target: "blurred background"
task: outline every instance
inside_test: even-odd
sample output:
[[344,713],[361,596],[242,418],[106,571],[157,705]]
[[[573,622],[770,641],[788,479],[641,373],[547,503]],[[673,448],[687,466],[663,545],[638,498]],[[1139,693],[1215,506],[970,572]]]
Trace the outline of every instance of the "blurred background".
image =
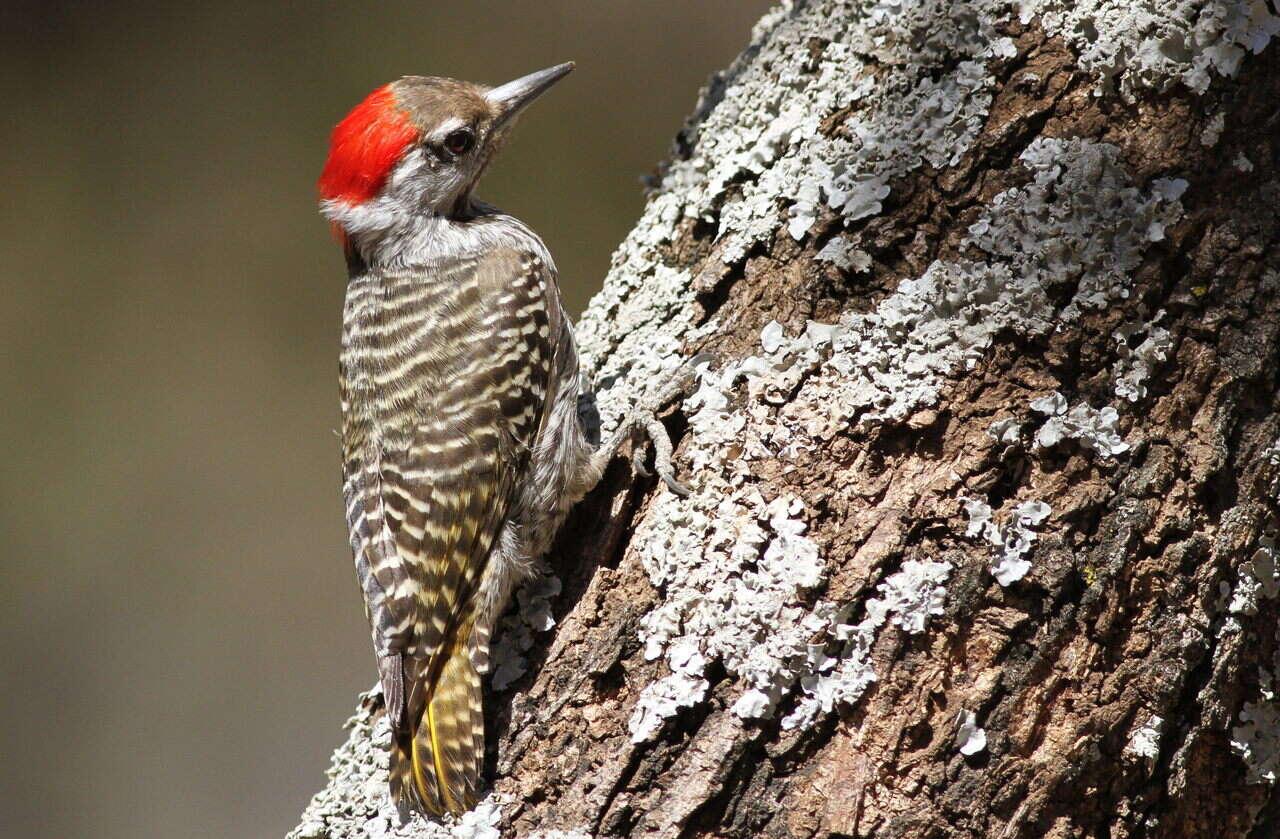
[[9,0],[0,11],[0,184],[0,435],[5,443],[0,478],[0,632],[6,705],[0,743],[0,835],[15,837],[278,837],[291,828],[322,776],[358,692],[374,684],[375,670],[342,522],[337,449],[336,359],[345,271],[338,248],[314,208],[314,188],[331,126],[371,89],[402,74],[442,74],[495,84],[570,58],[579,68],[528,113],[479,193],[530,223],[549,242],[575,317],[601,282],[611,252],[642,209],[639,179],[662,158],[703,82],[740,51],[767,0],[466,2],[225,2],[198,4]]

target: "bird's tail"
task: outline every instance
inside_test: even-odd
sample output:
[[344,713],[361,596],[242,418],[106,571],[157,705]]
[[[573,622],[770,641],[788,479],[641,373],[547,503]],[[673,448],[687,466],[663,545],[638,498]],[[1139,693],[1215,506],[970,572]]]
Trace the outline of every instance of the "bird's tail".
[[423,679],[429,692],[421,716],[400,732],[393,733],[389,772],[391,796],[401,811],[414,810],[437,816],[447,813],[460,814],[472,808],[478,800],[484,753],[484,725],[480,677],[464,648],[455,648],[445,659],[437,677]]

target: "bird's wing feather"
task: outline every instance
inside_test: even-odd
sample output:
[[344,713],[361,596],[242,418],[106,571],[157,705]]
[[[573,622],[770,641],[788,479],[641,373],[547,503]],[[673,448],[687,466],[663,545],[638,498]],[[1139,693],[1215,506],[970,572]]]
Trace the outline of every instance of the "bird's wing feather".
[[545,266],[529,253],[498,249],[474,261],[466,277],[451,278],[459,292],[445,300],[435,328],[412,353],[437,374],[426,378],[424,391],[414,394],[414,423],[405,448],[384,450],[381,459],[382,499],[393,514],[387,516],[409,584],[404,594],[416,598],[420,613],[411,650],[418,655],[440,648],[463,621],[526,466],[544,408],[550,370],[550,357],[545,314]]
[[[388,650],[422,656],[435,650],[476,584],[520,478],[543,415],[551,364],[547,287],[553,270],[533,253],[514,249],[497,249],[426,277],[402,276],[383,278],[364,314],[365,326],[349,324],[343,362],[344,398],[344,487],[352,546],[374,624]],[[394,314],[377,309],[382,300]]]

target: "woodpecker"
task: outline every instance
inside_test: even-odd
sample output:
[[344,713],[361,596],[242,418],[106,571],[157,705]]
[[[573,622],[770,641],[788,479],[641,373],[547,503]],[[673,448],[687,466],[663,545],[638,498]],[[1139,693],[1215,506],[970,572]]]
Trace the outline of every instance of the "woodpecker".
[[484,750],[481,675],[487,668],[490,636],[514,586],[546,551],[570,507],[597,483],[615,449],[634,429],[646,429],[655,444],[658,472],[674,491],[683,491],[671,475],[669,441],[650,410],[638,410],[621,422],[607,443],[598,446],[598,419],[579,364],[571,323],[563,310],[553,260],[540,238],[519,220],[473,197],[473,188],[525,107],[574,68],[567,62],[492,88],[447,78],[408,76],[375,90],[335,127],[319,185],[321,208],[344,246],[348,273],[340,362],[343,490],[350,541],[372,635],[390,732],[389,792],[402,815],[460,813],[474,806],[479,797]]

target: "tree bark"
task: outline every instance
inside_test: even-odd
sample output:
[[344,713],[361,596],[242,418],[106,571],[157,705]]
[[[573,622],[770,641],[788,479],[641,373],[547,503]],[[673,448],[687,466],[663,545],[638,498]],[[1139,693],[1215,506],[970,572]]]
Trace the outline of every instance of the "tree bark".
[[506,619],[488,699],[491,796],[460,822],[396,824],[385,799],[385,727],[376,693],[361,704],[329,776],[291,837],[450,836],[1258,837],[1280,835],[1273,785],[1280,758],[1275,531],[1280,474],[1277,362],[1280,358],[1280,62],[1271,41],[1280,20],[1264,2],[1057,0],[795,1],[766,15],[745,52],[704,91],[578,331],[608,425],[702,350],[719,360],[665,419],[690,496],[683,500],[620,460],[569,520],[546,567]]

